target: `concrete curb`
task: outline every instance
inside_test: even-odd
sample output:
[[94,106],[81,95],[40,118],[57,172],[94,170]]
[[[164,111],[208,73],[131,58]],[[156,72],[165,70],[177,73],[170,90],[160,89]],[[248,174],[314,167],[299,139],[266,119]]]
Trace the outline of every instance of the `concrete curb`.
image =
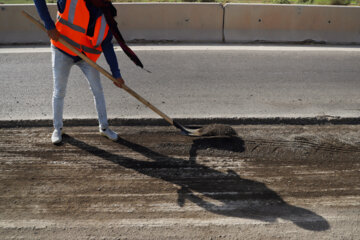
[[[115,3],[118,13],[117,22],[126,40],[130,42],[190,42],[237,43],[241,42],[306,43],[310,42],[336,44],[360,44],[360,7],[292,5],[278,4],[227,4],[223,5],[216,3]],[[10,5],[2,4],[0,8],[0,44],[42,44],[49,43],[48,37],[23,17],[20,10],[24,10],[35,16],[39,16],[33,4],[22,5],[18,4]],[[48,4],[51,15],[55,19],[57,9],[55,4]]]
[[[190,126],[205,125],[219,123],[217,124],[238,125],[324,125],[328,124],[337,125],[360,125],[360,118],[349,118],[317,117],[312,118],[191,118],[173,119],[176,121],[184,125]],[[124,119],[117,118],[115,119],[109,119],[110,125],[115,126],[168,126],[169,124],[162,119],[156,118]],[[0,120],[0,128],[32,127],[52,127],[52,120],[48,119],[43,119],[41,120]],[[64,126],[97,126],[98,123],[97,119],[66,119],[64,122]]]

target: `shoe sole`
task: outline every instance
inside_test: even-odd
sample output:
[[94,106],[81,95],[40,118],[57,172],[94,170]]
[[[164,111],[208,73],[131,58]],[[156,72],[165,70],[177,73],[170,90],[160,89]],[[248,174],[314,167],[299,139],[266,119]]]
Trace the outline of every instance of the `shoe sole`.
[[63,134],[62,132],[61,137],[59,140],[55,141],[54,141],[51,139],[52,144],[56,144],[54,145],[59,144],[62,142],[62,137],[64,133]]
[[109,139],[109,140],[116,141],[118,140],[118,136],[116,139],[112,139],[105,134],[101,132],[100,131],[100,135],[101,135]]
[[61,139],[57,141],[53,141],[52,139],[52,144],[57,145],[55,144],[60,144],[62,141],[62,139]]

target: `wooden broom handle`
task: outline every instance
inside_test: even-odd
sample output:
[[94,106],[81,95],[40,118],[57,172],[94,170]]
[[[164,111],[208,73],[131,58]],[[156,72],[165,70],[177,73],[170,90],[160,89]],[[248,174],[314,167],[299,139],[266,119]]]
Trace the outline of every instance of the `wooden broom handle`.
[[[108,72],[103,68],[90,59],[67,42],[60,36],[59,41],[62,44],[78,55],[80,57],[86,62],[108,78],[114,82],[118,81]],[[159,115],[169,123],[174,126],[174,121],[169,117],[158,109],[145,99],[138,94],[133,90],[124,84],[123,83],[122,88],[130,94],[152,110]],[[47,32],[47,31],[43,25],[37,20],[30,15],[25,11],[21,12],[31,21],[41,29],[45,32]]]

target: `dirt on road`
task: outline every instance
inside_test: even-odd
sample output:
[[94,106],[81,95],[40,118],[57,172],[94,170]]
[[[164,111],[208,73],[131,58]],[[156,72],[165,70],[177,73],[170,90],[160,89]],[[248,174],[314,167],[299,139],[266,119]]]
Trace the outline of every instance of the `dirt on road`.
[[0,239],[360,239],[360,125],[320,125],[302,126],[280,125],[243,125],[234,127],[239,137],[211,137],[197,138],[182,136],[175,128],[158,126],[115,126],[121,137],[116,143],[99,135],[95,126],[65,128],[64,142],[59,147],[50,143],[51,127],[17,128],[0,128]]

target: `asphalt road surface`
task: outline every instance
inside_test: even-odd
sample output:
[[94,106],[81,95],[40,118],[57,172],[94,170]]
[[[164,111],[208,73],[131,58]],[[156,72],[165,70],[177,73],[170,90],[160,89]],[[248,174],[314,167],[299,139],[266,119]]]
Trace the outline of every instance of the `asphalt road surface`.
[[121,137],[118,142],[113,142],[99,135],[96,127],[67,127],[63,145],[57,146],[49,142],[51,127],[27,128],[0,128],[0,235],[3,239],[201,239],[359,239],[360,231],[360,126],[339,125],[307,126],[233,126],[239,137],[219,137],[195,138],[179,135],[178,131],[170,127],[127,127],[115,126]]
[[[121,52],[117,52],[123,75],[128,85],[171,117],[188,119],[231,118],[270,118],[274,117],[297,118],[329,117],[354,118],[356,125],[233,125],[239,137],[185,137],[172,127],[148,125],[143,121],[141,126],[125,126],[115,119],[133,119],[158,118],[155,114],[106,79],[102,80],[107,101],[109,117],[113,119],[113,127],[122,137],[115,143],[97,134],[96,115],[90,90],[79,69],[74,68],[71,74],[65,104],[65,119],[90,119],[88,126],[65,125],[64,143],[58,146],[50,144],[51,122],[26,121],[37,119],[51,119],[51,98],[52,86],[50,52],[48,47],[1,47],[0,52],[0,234],[2,239],[276,239],[360,239],[360,126],[358,122],[360,111],[360,47],[298,46],[276,46],[188,45],[166,46],[147,45],[133,47],[151,74],[137,68]],[[25,120],[27,124],[18,125],[16,120]],[[107,66],[102,57],[99,65]]]
[[[332,46],[276,46],[198,45],[147,45],[132,47],[144,64],[152,73],[148,73],[135,66],[121,51],[117,51],[121,71],[128,85],[172,118],[207,118],[211,117],[232,118],[305,117],[331,116],[336,117],[360,117],[360,111],[360,47]],[[31,47],[21,48],[17,46],[11,48],[3,46],[0,50],[0,120],[31,119],[52,119],[51,105],[52,85],[51,60],[49,47]],[[97,118],[90,90],[80,70],[74,66],[69,82],[64,114],[65,118]],[[103,76],[103,84],[108,107],[109,118],[157,118],[158,116],[124,91],[117,88]],[[108,69],[103,56],[98,63]]]

